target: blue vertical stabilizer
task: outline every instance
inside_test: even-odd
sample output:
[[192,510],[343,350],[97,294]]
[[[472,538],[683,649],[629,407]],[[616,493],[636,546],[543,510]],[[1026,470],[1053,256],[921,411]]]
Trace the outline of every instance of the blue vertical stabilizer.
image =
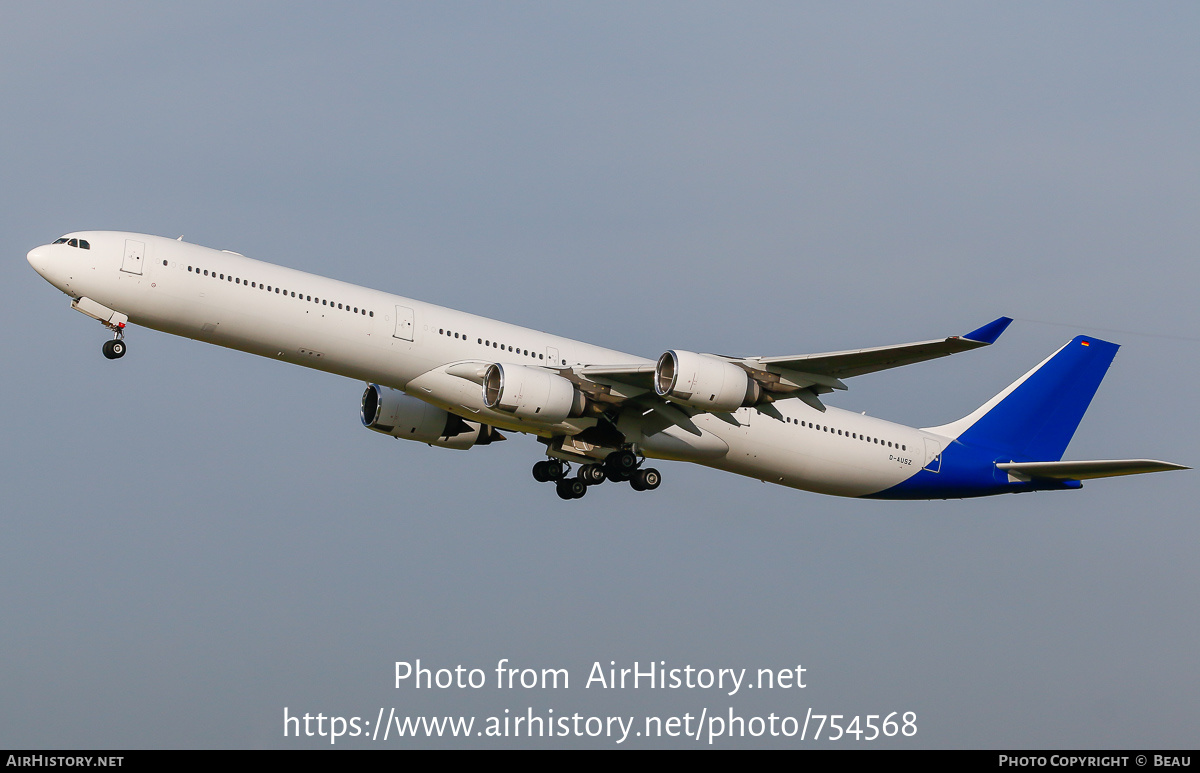
[[1016,459],[1043,461],[1055,461],[1061,458],[1119,348],[1117,344],[1085,336],[1078,336],[999,396],[999,400],[958,435],[959,443],[995,450]]

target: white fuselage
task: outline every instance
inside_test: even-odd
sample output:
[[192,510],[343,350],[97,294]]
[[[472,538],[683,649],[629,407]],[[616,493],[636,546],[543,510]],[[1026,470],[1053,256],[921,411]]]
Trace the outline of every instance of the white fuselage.
[[[480,384],[447,372],[447,366],[464,362],[495,362],[545,368],[584,365],[650,364],[654,361],[542,332],[180,241],[134,233],[95,231],[68,235],[89,242],[90,250],[63,244],[38,246],[28,259],[43,277],[73,298],[85,297],[127,316],[134,324],[398,389],[472,421],[544,436],[577,433],[579,423],[535,424],[486,406]],[[743,407],[730,416],[701,413],[692,418],[701,436],[671,428],[669,444],[642,437],[638,447],[650,457],[682,459],[787,486],[836,495],[860,496],[885,490],[911,477],[934,459],[951,439],[925,431],[833,408],[821,412],[796,399],[774,402],[768,412]]]

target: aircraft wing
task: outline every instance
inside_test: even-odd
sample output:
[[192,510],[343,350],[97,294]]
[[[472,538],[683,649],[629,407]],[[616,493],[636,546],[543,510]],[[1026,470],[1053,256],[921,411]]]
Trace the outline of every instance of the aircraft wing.
[[[1013,320],[1001,317],[963,336],[888,346],[817,354],[758,357],[719,357],[743,368],[768,391],[778,398],[797,397],[823,411],[817,395],[847,388],[841,379],[915,363],[993,344]],[[606,402],[617,403],[649,394],[654,398],[653,383],[655,364],[640,363],[625,365],[585,365],[561,369],[559,373],[583,385],[598,384]]]
[[1125,460],[1101,460],[997,463],[997,468],[1004,470],[1015,476],[1030,479],[1080,480],[1163,471],[1191,469],[1181,465],[1154,460],[1140,459],[1127,459]]
[[1007,317],[1000,318],[965,335],[912,343],[820,354],[744,358],[744,362],[821,375],[838,379],[855,376],[924,361],[988,345],[995,342],[1013,320]]
[[644,364],[624,365],[587,365],[570,368],[565,370],[592,381],[600,383],[616,383],[623,384],[638,390],[653,391],[655,364]]

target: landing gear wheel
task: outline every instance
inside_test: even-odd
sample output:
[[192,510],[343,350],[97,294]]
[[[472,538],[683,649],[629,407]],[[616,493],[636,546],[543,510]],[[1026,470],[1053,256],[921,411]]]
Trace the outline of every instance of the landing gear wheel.
[[588,485],[597,485],[605,481],[607,477],[603,465],[599,464],[588,464],[580,468],[579,477]]
[[549,459],[535,463],[532,470],[533,477],[539,482],[561,481],[566,475],[567,469],[563,462],[553,459]]
[[632,451],[626,450],[612,452],[605,458],[604,469],[609,479],[616,481],[621,481],[630,479],[637,469],[638,458]]
[[566,467],[562,461],[550,459],[535,463],[532,470],[533,477],[539,482],[548,482],[561,480],[566,476]]
[[125,355],[127,348],[123,340],[116,339],[105,342],[102,348],[103,355],[108,359],[118,359]]
[[587,484],[582,480],[578,478],[567,478],[558,481],[556,485],[556,492],[560,498],[566,500],[582,498],[587,493]]
[[647,491],[657,489],[661,483],[661,476],[658,470],[653,468],[647,468],[639,470],[631,477],[630,482],[631,487],[638,491]]

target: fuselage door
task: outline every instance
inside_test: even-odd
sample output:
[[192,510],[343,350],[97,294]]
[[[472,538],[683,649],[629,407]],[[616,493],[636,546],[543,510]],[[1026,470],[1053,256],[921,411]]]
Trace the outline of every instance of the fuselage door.
[[413,332],[414,328],[414,312],[411,308],[400,306],[396,306],[396,324],[394,333],[394,337],[400,339],[410,341],[414,340]]
[[143,260],[145,252],[145,245],[143,242],[130,239],[125,240],[125,250],[121,270],[128,273],[140,275],[143,273]]
[[924,467],[925,470],[936,473],[940,472],[941,458],[941,454],[942,448],[940,443],[933,439],[926,437],[924,440],[926,455],[926,463]]
[[556,347],[547,347],[546,353],[549,363],[554,366],[559,366],[562,364],[559,352]]

